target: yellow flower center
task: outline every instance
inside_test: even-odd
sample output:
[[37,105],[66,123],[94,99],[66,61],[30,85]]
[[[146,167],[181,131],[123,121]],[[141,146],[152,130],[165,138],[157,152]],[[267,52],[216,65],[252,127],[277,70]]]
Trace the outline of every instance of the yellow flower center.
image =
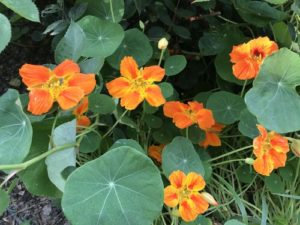
[[180,190],[179,191],[179,202],[183,201],[184,199],[188,199],[190,195],[191,194],[195,191],[188,190],[187,187],[185,187]]
[[265,53],[263,52],[259,49],[255,48],[252,53],[252,58],[257,61],[262,61],[265,57]]
[[66,88],[67,84],[67,80],[64,78],[59,78],[54,75],[43,85],[42,84],[42,88],[44,88],[48,90],[54,99],[56,99],[62,90]]

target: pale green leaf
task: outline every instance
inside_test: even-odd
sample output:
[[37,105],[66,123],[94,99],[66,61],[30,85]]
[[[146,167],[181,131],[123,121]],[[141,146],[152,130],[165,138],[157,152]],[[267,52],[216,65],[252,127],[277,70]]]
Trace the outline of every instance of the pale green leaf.
[[1,23],[0,30],[0,54],[8,44],[11,38],[11,25],[7,17],[0,13],[0,25]]

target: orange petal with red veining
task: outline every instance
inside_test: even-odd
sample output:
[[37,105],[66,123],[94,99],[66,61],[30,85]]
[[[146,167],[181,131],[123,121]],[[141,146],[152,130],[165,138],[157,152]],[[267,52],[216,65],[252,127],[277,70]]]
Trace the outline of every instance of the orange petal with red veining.
[[122,59],[120,66],[120,72],[122,76],[127,78],[131,80],[137,78],[139,73],[138,66],[136,62],[133,57],[127,56]]
[[73,112],[74,115],[78,116],[82,115],[86,112],[88,111],[88,103],[89,105],[88,97],[84,97],[80,104],[79,105]]
[[230,54],[231,61],[232,63],[236,63],[249,57],[250,51],[250,45],[245,43],[238,46],[233,46],[233,48]]
[[95,75],[93,74],[83,74],[79,73],[75,75],[71,77],[71,78],[68,82],[69,86],[72,87],[79,87],[83,90],[85,95],[87,95],[91,93],[94,89],[96,85]]
[[55,68],[53,71],[58,77],[63,77],[75,74],[80,72],[80,68],[78,64],[77,64],[71,60],[67,59],[68,60],[65,60],[57,66]]
[[284,167],[286,163],[287,157],[286,153],[279,153],[276,151],[272,149],[269,152],[269,154],[274,164],[274,169],[276,169],[280,167]]
[[151,82],[157,82],[161,81],[164,77],[165,73],[165,70],[159,66],[151,66],[149,67],[145,67],[143,70],[143,78]]
[[82,89],[78,87],[69,87],[61,91],[57,98],[57,101],[62,109],[65,110],[71,109],[72,108],[76,106],[84,96],[84,93]]
[[22,78],[22,82],[28,87],[33,87],[44,84],[50,79],[51,73],[50,69],[44,66],[27,64],[24,64],[19,70],[20,75]]
[[122,96],[121,101],[121,106],[126,108],[128,110],[133,110],[144,100],[140,93],[135,91],[136,92],[130,92],[124,96]]
[[196,210],[198,214],[202,214],[207,211],[208,207],[209,209],[209,205],[208,202],[201,196],[202,195],[201,194],[197,193],[198,192],[192,194],[188,197],[194,202],[196,209]]
[[164,190],[164,202],[167,206],[172,207],[173,207],[177,206],[179,202],[178,191],[174,186],[168,185],[170,186],[167,186]]
[[188,190],[194,191],[198,191],[203,190],[206,184],[202,176],[194,172],[190,172],[186,177],[185,183],[186,183]]
[[90,119],[86,116],[79,116],[76,121],[78,127],[88,127],[91,123]]
[[150,105],[156,107],[157,107],[165,103],[165,99],[159,86],[155,85],[150,85],[146,88],[145,93],[145,98]]
[[274,168],[274,163],[272,159],[269,155],[265,154],[263,156],[258,158],[254,160],[253,166],[256,172],[263,175],[268,176],[270,175]]
[[170,180],[171,185],[178,189],[182,188],[184,186],[185,182],[186,176],[182,171],[178,170],[173,172],[172,172],[169,177],[169,182]]
[[198,214],[195,204],[191,199],[184,199],[179,205],[179,211],[180,215],[184,221],[189,222],[195,220],[197,218]]
[[29,98],[28,111],[35,115],[40,115],[47,112],[51,109],[54,100],[50,93],[47,90],[43,89],[32,89],[29,94]]
[[126,95],[127,95],[130,90],[130,86],[128,81],[127,79],[123,77],[119,77],[107,83],[106,82],[106,86],[108,90],[109,94],[115,98],[121,98]]
[[256,77],[259,71],[259,66],[261,65],[254,62],[251,61],[253,60],[244,60],[238,62],[232,67],[234,76],[238,79],[242,80],[246,80],[251,79]]

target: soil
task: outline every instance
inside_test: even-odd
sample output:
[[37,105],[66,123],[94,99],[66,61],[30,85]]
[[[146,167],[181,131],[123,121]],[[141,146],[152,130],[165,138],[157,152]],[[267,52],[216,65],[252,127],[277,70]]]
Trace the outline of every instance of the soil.
[[[0,225],[69,225],[57,203],[56,206],[52,201],[44,197],[36,197],[27,192],[23,185],[20,183],[15,187],[10,195],[10,204],[7,210],[0,218]],[[35,42],[26,34],[26,39],[22,38],[15,42],[10,43],[3,52],[0,53],[0,95],[7,91],[8,88],[13,88],[19,90],[20,93],[26,93],[26,87],[21,82],[18,72],[19,68],[25,63],[36,64],[44,64],[53,63],[53,56],[51,52],[49,39],[45,39],[39,42]],[[41,28],[33,27],[29,33],[33,30],[41,29]]]

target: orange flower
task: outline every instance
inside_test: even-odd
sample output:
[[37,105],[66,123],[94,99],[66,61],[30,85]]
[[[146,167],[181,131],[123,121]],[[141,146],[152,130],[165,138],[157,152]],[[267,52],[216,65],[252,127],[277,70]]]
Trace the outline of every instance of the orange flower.
[[83,114],[86,113],[88,110],[88,97],[84,97],[81,103],[74,109],[73,113],[76,117],[77,122],[77,126],[80,128],[81,127],[88,127],[91,123],[90,119],[86,116]]
[[148,154],[151,158],[155,159],[158,163],[161,163],[162,161],[162,159],[161,155],[163,150],[165,146],[164,144],[159,144],[161,145],[156,146],[158,145],[153,145],[149,146],[148,150]]
[[213,146],[218,147],[216,146],[221,146],[221,141],[218,135],[222,130],[225,126],[221,124],[215,123],[212,127],[205,130],[205,140],[200,143],[200,146],[204,146],[202,147],[207,148],[209,146]]
[[272,41],[267,37],[259,37],[256,39],[250,40],[250,41],[237,46],[233,46],[233,50],[230,54],[231,62],[234,63],[233,68],[233,73],[235,77],[241,80],[245,80],[255,78],[259,71],[261,65],[266,57],[278,50],[277,44],[273,41]]
[[178,101],[172,101],[165,103],[165,104],[163,108],[164,114],[165,116],[173,119],[173,121],[178,128],[183,129],[188,127],[194,124],[198,124],[198,125],[201,129],[205,130],[212,127],[215,123],[215,121],[213,117],[212,111],[204,108],[202,103],[199,103],[195,101],[189,102],[186,104],[182,103]]
[[165,74],[165,70],[158,66],[152,66],[139,69],[137,64],[135,60],[131,57],[124,57],[121,62],[120,69],[121,77],[117,78],[106,84],[109,94],[116,98],[121,98],[121,106],[125,107],[128,110],[132,110],[136,108],[144,99],[152,106],[157,107],[165,103],[165,100],[162,94],[160,87],[152,83],[157,82],[162,80]]
[[92,92],[96,84],[95,78],[95,74],[82,74],[78,65],[70,60],[65,60],[53,70],[51,70],[45,66],[25,64],[20,68],[19,72],[23,82],[27,86],[29,91],[29,98],[28,111],[35,115],[40,115],[49,111],[52,107],[53,103],[57,101],[59,105],[63,110],[67,110],[77,105],[84,96]]
[[206,184],[202,176],[196,173],[192,172],[186,175],[181,171],[173,171],[169,177],[170,185],[164,189],[164,202],[167,206],[172,207],[177,207],[179,204],[179,213],[183,220],[187,222],[195,220],[198,215],[204,213],[208,209],[209,205],[208,201],[216,203],[211,195],[208,196],[206,192],[199,193],[199,191],[203,190]]
[[253,165],[255,170],[260,174],[267,176],[269,176],[272,171],[280,167],[284,167],[286,162],[287,157],[287,153],[289,150],[288,140],[284,137],[272,131],[268,133],[266,129],[260,125],[256,125],[261,135],[257,137],[253,140],[253,148],[254,146],[253,152],[257,159],[255,159]]

